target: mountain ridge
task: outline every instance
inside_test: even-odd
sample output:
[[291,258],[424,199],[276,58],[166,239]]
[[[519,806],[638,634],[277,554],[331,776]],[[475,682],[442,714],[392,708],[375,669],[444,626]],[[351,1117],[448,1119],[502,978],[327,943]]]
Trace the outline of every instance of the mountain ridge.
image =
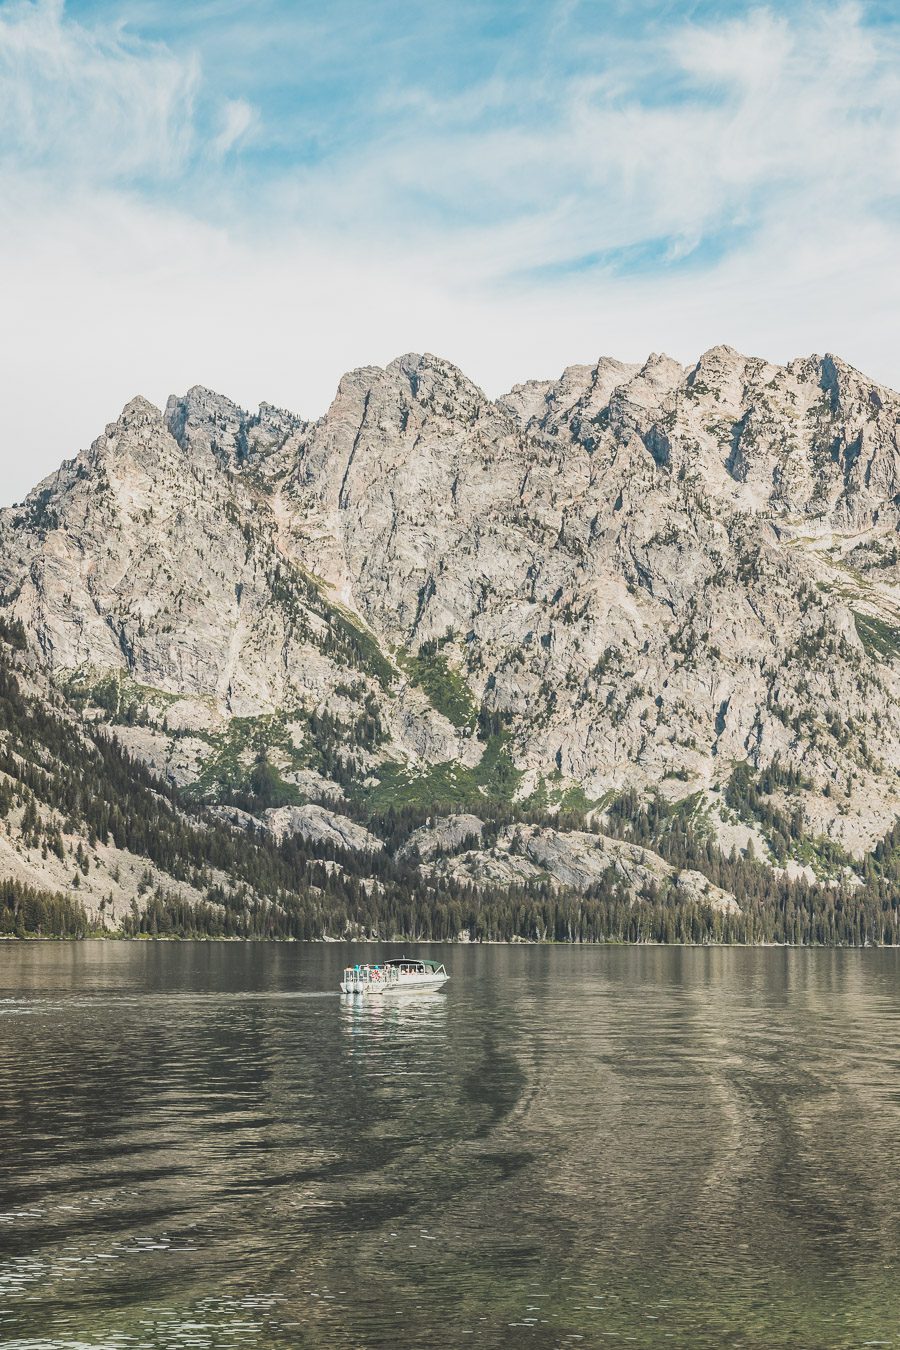
[[[450,362],[426,353],[347,372],[326,414],[312,422],[264,403],[254,415],[200,385],[156,408],[138,395],[92,445],[0,515],[0,607],[21,623],[57,684],[175,787],[211,804],[252,803],[251,778],[263,760],[278,784],[279,806],[311,803],[361,815],[392,805],[476,813],[480,803],[598,810],[630,789],[673,804],[692,799],[715,846],[745,848],[753,832],[771,864],[841,878],[829,852],[860,861],[895,824],[900,794],[900,584],[896,540],[900,503],[900,397],[831,355],[799,358],[782,367],[719,345],[688,367],[656,353],[641,365],[608,359],[568,367],[557,380],[528,381],[492,402]],[[765,810],[796,819],[797,846],[781,858],[755,816],[736,824],[725,799],[738,766],[785,776]],[[140,709],[128,725],[121,707]]]

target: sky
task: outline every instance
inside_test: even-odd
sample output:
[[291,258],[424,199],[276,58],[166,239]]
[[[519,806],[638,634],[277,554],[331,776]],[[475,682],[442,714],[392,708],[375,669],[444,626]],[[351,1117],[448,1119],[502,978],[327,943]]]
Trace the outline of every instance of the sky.
[[137,392],[158,404],[200,382],[253,409],[264,400],[313,418],[326,411],[343,371],[419,350],[447,356],[494,397],[521,380],[558,375],[566,365],[609,355],[632,361],[662,350],[687,364],[718,342],[780,362],[812,352],[836,352],[881,383],[900,386],[900,3],[754,5],[678,0],[166,0],[0,0],[0,504],[21,499],[38,480],[94,439]]

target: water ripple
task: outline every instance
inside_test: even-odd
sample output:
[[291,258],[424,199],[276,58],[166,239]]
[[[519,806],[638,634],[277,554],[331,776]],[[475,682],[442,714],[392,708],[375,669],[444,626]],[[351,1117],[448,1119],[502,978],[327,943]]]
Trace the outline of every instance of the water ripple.
[[900,1344],[900,953],[519,947],[441,950],[453,973],[445,992],[404,1000],[340,1000],[335,991],[346,948],[220,944],[8,944],[0,952],[0,1337],[4,1350],[220,1347],[576,1346],[839,1347]]

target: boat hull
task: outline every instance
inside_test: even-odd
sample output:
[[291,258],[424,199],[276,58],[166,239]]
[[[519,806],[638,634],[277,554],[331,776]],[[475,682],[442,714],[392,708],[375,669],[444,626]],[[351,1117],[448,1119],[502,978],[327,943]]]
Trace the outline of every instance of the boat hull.
[[398,995],[420,991],[433,991],[444,985],[450,977],[445,973],[444,975],[414,976],[387,981],[341,981],[340,988],[342,993],[354,995],[372,995],[384,997],[393,997]]

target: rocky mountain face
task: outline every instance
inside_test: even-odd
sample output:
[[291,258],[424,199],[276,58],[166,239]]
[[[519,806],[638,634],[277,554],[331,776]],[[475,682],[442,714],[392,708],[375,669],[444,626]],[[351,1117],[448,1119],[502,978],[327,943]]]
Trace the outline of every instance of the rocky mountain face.
[[[838,876],[892,827],[900,799],[900,445],[900,398],[829,355],[775,366],[719,346],[687,369],[663,355],[634,366],[607,359],[517,387],[493,403],[452,364],[417,354],[345,375],[327,414],[313,424],[265,404],[253,415],[201,387],[170,399],[164,412],[137,397],[93,444],[0,517],[0,604],[23,625],[44,666],[84,715],[107,722],[131,752],[195,797],[271,822],[271,829],[360,842],[372,816],[393,806],[475,815],[498,805],[523,814],[578,807],[596,829],[620,793],[658,794],[726,852],[753,850],[776,866]],[[563,865],[537,825],[512,825],[486,852],[468,846],[459,876],[496,875],[499,852],[576,886],[577,861]],[[735,792],[735,766],[746,766],[748,792]]]

